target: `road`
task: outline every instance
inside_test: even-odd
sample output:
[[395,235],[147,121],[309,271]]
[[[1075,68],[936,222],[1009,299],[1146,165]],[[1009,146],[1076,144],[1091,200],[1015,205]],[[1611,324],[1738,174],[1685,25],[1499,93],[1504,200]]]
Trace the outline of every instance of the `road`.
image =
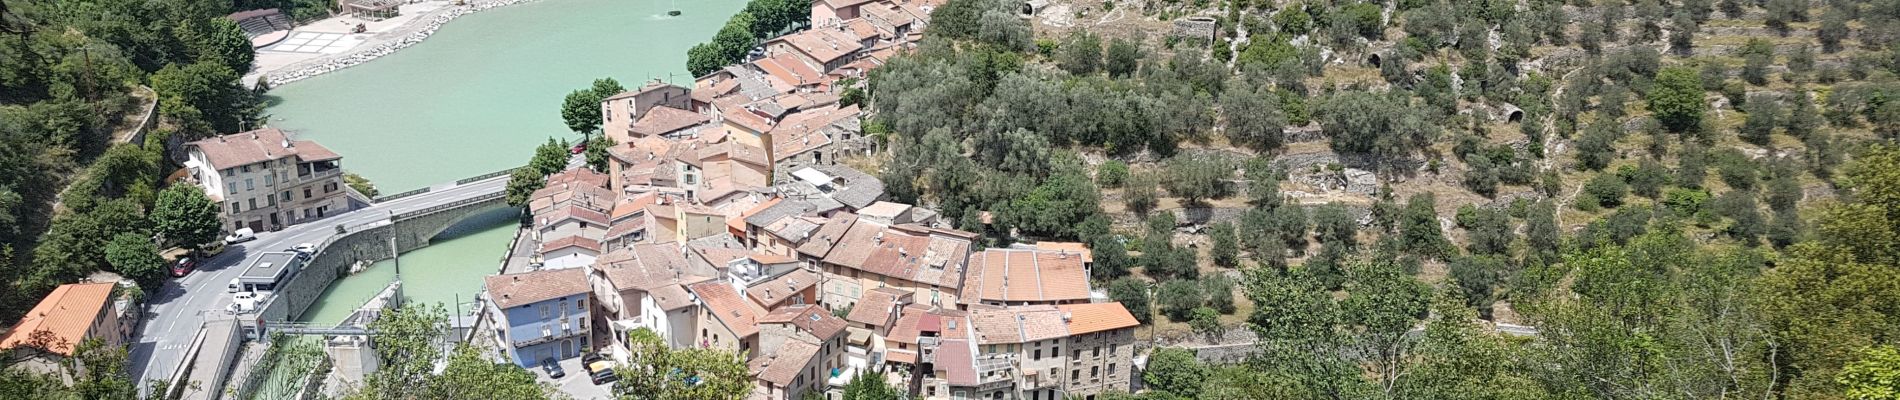
[[[184,277],[168,281],[159,288],[147,292],[146,317],[139,331],[138,341],[129,346],[133,373],[142,382],[170,379],[206,316],[221,313],[231,302],[227,289],[228,283],[240,275],[258,255],[266,252],[283,251],[302,243],[319,243],[336,234],[336,225],[356,226],[386,220],[390,216],[505,190],[509,175],[502,175],[459,185],[447,184],[433,186],[428,192],[386,201],[320,220],[288,227],[281,231],[257,233],[257,240],[229,246],[225,252],[201,263],[197,270]],[[150,391],[149,383],[140,388],[142,395]]]

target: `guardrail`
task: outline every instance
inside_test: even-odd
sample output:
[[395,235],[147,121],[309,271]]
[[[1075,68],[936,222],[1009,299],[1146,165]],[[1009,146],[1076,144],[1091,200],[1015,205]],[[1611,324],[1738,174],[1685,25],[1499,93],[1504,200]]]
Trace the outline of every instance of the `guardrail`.
[[410,196],[426,193],[430,191],[430,187],[425,187],[419,189],[393,194],[391,195],[379,196],[373,199],[374,202],[379,203]]
[[512,174],[514,171],[525,167],[515,167],[466,178],[456,181],[456,185],[460,185],[482,180]]
[[422,209],[416,210],[394,215],[389,221],[397,222],[419,217],[472,204],[489,201],[505,197],[505,193],[501,192],[495,192],[491,193],[485,193],[477,196],[448,203],[441,204]]

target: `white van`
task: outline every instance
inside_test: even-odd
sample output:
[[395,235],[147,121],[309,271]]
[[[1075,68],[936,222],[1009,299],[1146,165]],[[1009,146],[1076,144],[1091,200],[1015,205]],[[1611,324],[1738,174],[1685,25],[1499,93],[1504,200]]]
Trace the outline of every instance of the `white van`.
[[227,293],[237,293],[241,291],[242,286],[241,282],[238,278],[234,278],[228,283]]

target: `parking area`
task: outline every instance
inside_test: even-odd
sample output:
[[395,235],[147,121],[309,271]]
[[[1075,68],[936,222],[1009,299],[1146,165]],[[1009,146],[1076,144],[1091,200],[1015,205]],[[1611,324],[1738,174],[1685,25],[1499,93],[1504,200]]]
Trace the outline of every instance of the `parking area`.
[[335,54],[343,52],[360,44],[364,41],[363,37],[339,33],[314,32],[306,31],[297,31],[292,33],[290,37],[279,43],[269,47],[264,50],[285,52]]
[[577,400],[610,400],[615,398],[611,393],[612,383],[596,385],[591,381],[582,365],[580,358],[576,357],[557,362],[565,373],[564,377],[556,379],[549,378],[544,370],[539,367],[532,369],[539,381],[551,383],[561,391]]

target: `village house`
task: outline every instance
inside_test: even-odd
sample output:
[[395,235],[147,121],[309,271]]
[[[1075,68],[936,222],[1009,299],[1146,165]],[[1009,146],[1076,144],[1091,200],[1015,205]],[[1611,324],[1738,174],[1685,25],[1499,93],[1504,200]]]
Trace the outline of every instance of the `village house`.
[[626,333],[638,328],[648,328],[660,336],[667,345],[677,348],[693,346],[699,311],[693,295],[686,290],[686,286],[715,279],[719,273],[711,269],[698,267],[686,261],[676,243],[636,244],[610,252],[598,259],[590,269],[589,278],[598,309],[596,324],[605,323],[611,335],[611,352],[617,359],[624,360],[627,352]]
[[[823,301],[836,307],[851,307],[864,291],[881,287],[894,287],[915,292],[919,304],[955,306],[962,287],[965,263],[977,234],[908,223],[851,215],[849,227],[840,232],[833,225],[836,218],[820,229],[817,237],[809,238],[799,249],[801,254],[818,258],[827,282],[823,290]],[[829,247],[820,252],[819,247]]]
[[844,341],[845,321],[833,316],[830,311],[816,305],[802,304],[777,308],[759,319],[761,346],[772,351],[763,352],[749,360],[748,366],[754,377],[754,386],[750,399],[795,400],[804,398],[805,394],[814,391],[823,391],[832,386],[842,387],[856,372],[845,367],[843,356],[846,352]]
[[192,180],[222,207],[220,217],[229,232],[244,228],[261,231],[319,219],[352,209],[352,203],[346,193],[349,189],[343,182],[339,155],[312,141],[293,140],[284,132],[274,127],[220,136],[186,143],[188,159],[184,164]]
[[576,357],[592,348],[591,311],[588,300],[591,290],[586,272],[580,267],[488,276],[485,280],[488,304],[484,309],[485,325],[494,328],[499,350],[504,358],[522,367],[533,368],[546,359],[558,360]]
[[701,311],[696,322],[699,330],[694,338],[693,346],[704,348],[716,348],[736,351],[748,360],[758,348],[758,320],[766,311],[744,298],[730,283],[723,281],[708,281],[689,285],[687,289],[699,299]]
[[[1089,399],[1105,391],[1129,391],[1132,375],[1135,337],[1133,330],[1140,325],[1119,302],[1057,305],[1016,306],[1003,308],[975,307],[969,312],[975,331],[976,357],[974,361],[981,383],[974,394],[979,398],[1009,398],[1039,400],[1078,398]],[[1009,381],[1007,385],[993,384],[1000,381]]]
[[13,364],[0,367],[16,366],[33,372],[64,375],[64,363],[74,356],[79,346],[90,340],[98,340],[100,344],[115,347],[125,345],[131,338],[131,329],[136,321],[122,321],[123,317],[115,306],[115,290],[117,285],[113,283],[77,283],[58,286],[29,311],[0,338],[0,352]]
[[1063,250],[1015,249],[990,248],[970,256],[962,305],[966,308],[973,304],[1000,306],[1044,304],[1048,305],[1082,303],[1089,302],[1091,297],[1088,271],[1082,253]]
[[659,111],[665,115],[648,122],[647,128],[669,125],[681,116],[673,111],[693,110],[691,90],[684,87],[668,84],[656,79],[637,89],[613,95],[602,100],[602,130],[605,135],[616,143],[629,143],[636,136],[635,125],[657,107],[672,109]]

